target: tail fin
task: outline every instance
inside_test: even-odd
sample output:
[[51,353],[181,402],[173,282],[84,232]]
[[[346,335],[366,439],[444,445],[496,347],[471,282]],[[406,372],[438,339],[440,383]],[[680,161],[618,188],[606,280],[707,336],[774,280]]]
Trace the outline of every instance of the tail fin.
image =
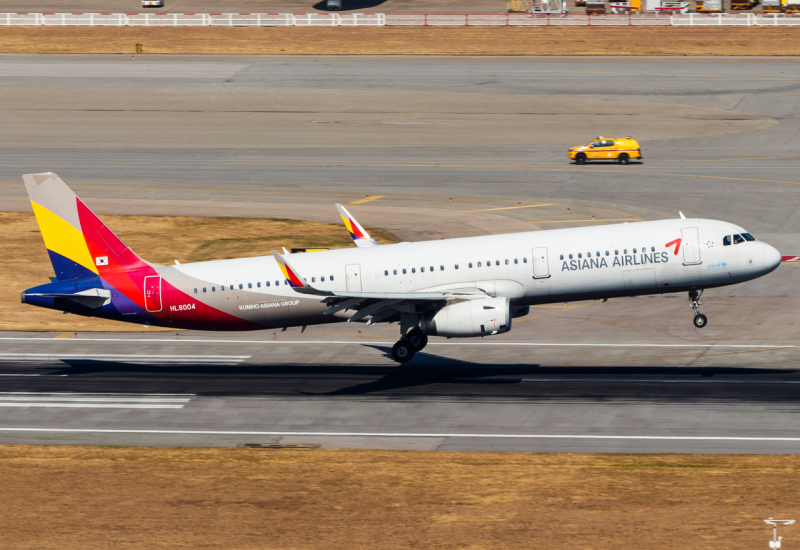
[[41,173],[22,176],[57,279],[62,280],[75,279],[91,273],[103,276],[104,272],[132,270],[149,265],[130,250],[81,200],[55,173]]
[[362,247],[375,246],[380,244],[369,236],[366,230],[357,222],[341,204],[335,204],[336,207],[346,227],[357,246]]

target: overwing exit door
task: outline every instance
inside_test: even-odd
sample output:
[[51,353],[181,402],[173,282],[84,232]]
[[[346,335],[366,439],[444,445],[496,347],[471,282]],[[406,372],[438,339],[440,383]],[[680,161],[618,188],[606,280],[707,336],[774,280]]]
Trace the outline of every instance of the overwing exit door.
[[699,235],[698,228],[684,228],[682,231],[683,263],[685,265],[694,265],[702,263],[700,248]]
[[539,248],[533,248],[532,254],[534,277],[535,279],[550,278],[547,248],[545,247],[541,247]]
[[348,292],[361,292],[362,290],[361,280],[360,273],[360,265],[358,264],[346,265],[346,286]]
[[159,312],[162,310],[161,289],[161,276],[147,276],[144,280],[144,289],[145,307],[147,312]]

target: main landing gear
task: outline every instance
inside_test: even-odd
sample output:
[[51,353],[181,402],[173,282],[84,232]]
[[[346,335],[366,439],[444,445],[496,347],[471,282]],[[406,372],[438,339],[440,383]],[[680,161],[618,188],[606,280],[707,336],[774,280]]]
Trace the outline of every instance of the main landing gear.
[[706,326],[708,321],[706,316],[699,312],[699,306],[703,304],[699,299],[703,292],[702,288],[699,292],[695,290],[689,291],[689,295],[690,305],[693,309],[695,313],[693,324],[698,328],[702,328]]
[[414,327],[392,347],[392,358],[399,363],[404,363],[412,359],[416,352],[420,351],[428,344],[428,336],[418,327]]

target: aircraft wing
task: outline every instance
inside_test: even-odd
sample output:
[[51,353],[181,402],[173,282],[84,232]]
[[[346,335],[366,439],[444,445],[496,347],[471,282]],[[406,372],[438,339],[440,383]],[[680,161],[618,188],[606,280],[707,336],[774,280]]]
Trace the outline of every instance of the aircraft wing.
[[371,238],[364,228],[357,222],[341,204],[335,204],[336,207],[346,227],[357,246],[362,247],[377,246],[381,244]]
[[392,321],[402,313],[418,313],[437,308],[447,302],[483,298],[488,295],[477,289],[450,290],[443,292],[393,292],[385,293],[338,291],[323,290],[315,288],[299,275],[297,271],[289,265],[280,253],[272,251],[273,255],[293,290],[301,294],[320,297],[329,307],[324,313],[328,315],[341,311],[353,310],[357,312],[349,318],[348,322],[358,321],[366,317],[372,317],[367,325]]

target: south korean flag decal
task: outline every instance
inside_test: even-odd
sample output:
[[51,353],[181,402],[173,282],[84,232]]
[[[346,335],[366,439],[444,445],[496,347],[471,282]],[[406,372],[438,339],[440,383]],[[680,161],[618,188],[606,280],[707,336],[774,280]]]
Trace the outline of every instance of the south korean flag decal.
[[95,258],[97,267],[98,266],[107,266],[108,264],[108,259],[107,255],[102,257],[97,257]]

